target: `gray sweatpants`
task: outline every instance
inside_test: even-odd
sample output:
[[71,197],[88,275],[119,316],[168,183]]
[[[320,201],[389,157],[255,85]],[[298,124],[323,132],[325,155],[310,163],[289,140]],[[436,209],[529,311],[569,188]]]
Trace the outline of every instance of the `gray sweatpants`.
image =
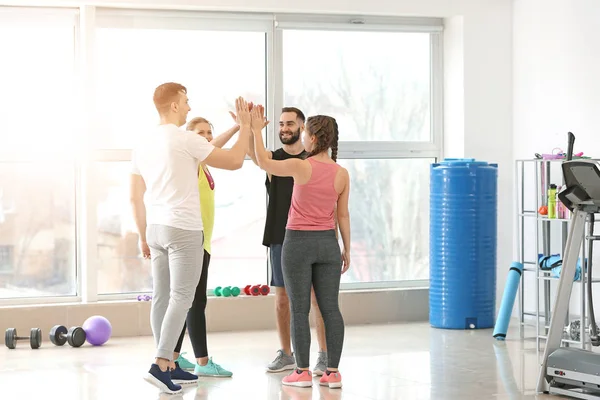
[[163,225],[148,225],[147,230],[147,242],[150,249],[153,281],[153,294],[151,310],[151,325],[157,348],[156,357],[173,361],[173,352],[185,322],[188,311],[192,304],[203,266],[203,244],[204,238],[203,231],[197,231],[185,230]]
[[340,248],[334,230],[320,231],[306,231],[286,230],[282,251],[282,264],[285,286],[290,301],[292,341],[294,348],[297,368],[309,368],[311,334],[309,320],[309,313],[311,305],[311,286],[313,286],[317,302],[324,321],[326,336],[328,368],[338,368],[343,346],[345,328],[338,301],[342,262]]

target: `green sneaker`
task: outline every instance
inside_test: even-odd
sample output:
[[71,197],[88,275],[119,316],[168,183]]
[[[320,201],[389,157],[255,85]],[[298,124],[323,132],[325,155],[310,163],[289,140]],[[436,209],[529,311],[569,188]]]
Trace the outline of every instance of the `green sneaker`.
[[175,361],[176,362],[178,363],[181,369],[190,371],[194,369],[196,364],[189,361],[185,358],[182,356],[187,353],[183,352],[185,353],[181,353]]
[[221,367],[220,365],[213,362],[211,357],[208,362],[205,366],[201,366],[197,364],[195,365],[194,374],[198,376],[223,377],[231,377],[233,373]]

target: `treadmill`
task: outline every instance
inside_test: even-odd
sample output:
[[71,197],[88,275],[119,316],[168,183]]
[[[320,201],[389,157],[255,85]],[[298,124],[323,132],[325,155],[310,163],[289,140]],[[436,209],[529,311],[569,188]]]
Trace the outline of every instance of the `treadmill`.
[[[587,263],[588,279],[588,303],[590,322],[590,339],[593,346],[600,345],[594,315],[592,290],[592,241],[599,240],[600,236],[593,236],[594,214],[600,212],[600,175],[599,164],[593,161],[572,160],[574,135],[569,131],[567,159],[561,164],[566,188],[558,196],[560,200],[572,213],[570,227],[553,311],[537,385],[537,393],[546,393],[582,399],[600,399],[600,354],[578,348],[561,347],[565,321],[567,316],[577,263],[580,253],[586,219],[589,220],[587,262],[581,262],[583,269]],[[581,329],[588,329],[582,320]]]

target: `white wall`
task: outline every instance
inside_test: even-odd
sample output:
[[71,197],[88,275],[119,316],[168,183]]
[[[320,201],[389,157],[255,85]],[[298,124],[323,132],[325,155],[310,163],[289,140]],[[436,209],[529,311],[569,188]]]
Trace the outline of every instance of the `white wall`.
[[464,73],[464,138],[465,156],[498,163],[498,211],[497,215],[498,227],[496,307],[499,308],[508,270],[512,259],[513,240],[510,234],[515,220],[513,216],[513,181],[512,144],[512,41],[512,10],[510,2],[494,1],[479,1],[474,3],[465,17],[463,29]]
[[[507,270],[512,259],[512,239],[506,233],[511,232],[514,219],[512,213],[512,89],[512,46],[511,42],[512,24],[512,0],[373,0],[368,2],[356,0],[192,0],[140,0],[120,1],[98,0],[94,1],[66,0],[60,4],[78,6],[87,4],[104,6],[191,9],[240,11],[290,12],[443,17],[449,24],[449,36],[444,42],[446,49],[444,56],[450,63],[445,75],[446,103],[445,128],[451,132],[445,147],[449,152],[448,156],[459,156],[472,157],[499,164],[498,243],[498,258],[497,307],[503,290]],[[23,4],[46,4],[42,1],[10,0],[4,3]]]
[[600,81],[599,77],[600,57],[598,46],[600,35],[597,26],[600,16],[600,2],[589,0],[566,1],[562,0],[519,0],[515,2],[514,13],[514,152],[516,158],[530,157],[536,152],[550,152],[554,146],[566,149],[566,133],[571,130],[576,136],[575,151],[582,151],[594,157],[600,157],[600,143],[597,139],[600,126]]
[[[531,158],[534,153],[550,153],[554,147],[559,147],[566,151],[567,132],[571,131],[576,135],[575,152],[584,151],[585,155],[600,159],[600,62],[598,21],[600,21],[600,3],[596,0],[515,0],[514,13],[513,114],[514,158]],[[579,284],[574,284],[571,312],[579,313]],[[596,283],[595,304],[599,308],[600,292]],[[594,257],[597,277],[600,264],[600,257]],[[600,246],[595,246],[596,254],[600,253]],[[526,302],[530,307],[535,307],[535,303]],[[534,286],[529,286],[531,298]]]
[[[500,303],[507,271],[512,260],[512,238],[505,232],[512,232],[514,218],[512,212],[513,196],[512,131],[512,0],[423,0],[419,1],[403,0],[374,0],[369,2],[340,0],[307,0],[303,1],[277,0],[256,0],[251,3],[246,0],[175,0],[169,5],[177,4],[192,8],[315,13],[339,13],[383,15],[444,17],[449,24],[449,37],[443,41],[447,48],[443,57],[451,60],[445,75],[445,128],[452,133],[444,148],[451,150],[447,156],[472,157],[499,164],[498,206],[497,307]],[[138,0],[128,2],[135,5],[163,6],[166,2],[159,0]],[[99,0],[98,5],[111,2]]]
[[463,31],[464,20],[462,16],[455,16],[444,19],[444,39],[443,43],[444,51],[444,152],[445,157],[461,158],[465,157],[464,112],[464,58],[463,41],[464,29]]

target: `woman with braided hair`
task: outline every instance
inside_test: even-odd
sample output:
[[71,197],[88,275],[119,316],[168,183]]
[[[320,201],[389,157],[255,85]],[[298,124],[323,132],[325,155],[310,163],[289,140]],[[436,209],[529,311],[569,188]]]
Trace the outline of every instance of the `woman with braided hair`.
[[[270,159],[264,146],[261,133],[264,119],[264,108],[256,105],[252,111],[252,132],[259,167],[272,175],[294,177],[294,187],[282,251],[283,272],[291,308],[292,341],[295,352],[297,369],[282,380],[283,385],[306,387],[312,386],[312,375],[309,369],[309,352],[311,339],[309,317],[312,284],[324,321],[328,354],[327,372],[320,378],[320,384],[332,388],[341,388],[342,384],[338,366],[341,356],[345,331],[343,318],[339,310],[338,299],[341,274],[348,270],[350,263],[350,224],[348,207],[349,191],[349,175],[347,170],[336,163],[338,144],[338,127],[335,118],[322,115],[307,118],[303,135],[303,143],[309,156],[304,160],[295,158],[283,160]],[[337,237],[337,226],[338,222],[344,248],[341,252]]]

